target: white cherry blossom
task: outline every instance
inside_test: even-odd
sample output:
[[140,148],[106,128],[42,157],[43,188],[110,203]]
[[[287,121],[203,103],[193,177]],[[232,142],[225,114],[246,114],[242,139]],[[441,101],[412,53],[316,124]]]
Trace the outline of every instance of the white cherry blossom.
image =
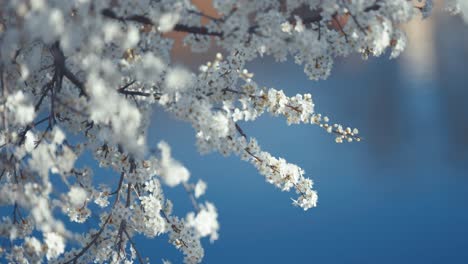
[[[301,167],[260,147],[255,137],[244,132],[243,125],[267,114],[283,119],[289,125],[303,124],[312,125],[332,135],[337,143],[362,141],[358,129],[335,123],[320,113],[320,104],[306,88],[304,93],[290,94],[287,87],[265,87],[245,65],[256,59],[269,55],[279,61],[291,60],[300,66],[310,80],[323,80],[329,78],[338,59],[359,53],[363,58],[390,54],[390,58],[397,58],[406,48],[407,38],[399,26],[411,20],[429,16],[433,7],[432,0],[352,0],[279,0],[212,0],[213,14],[206,14],[189,0],[104,0],[100,1],[16,0],[2,1],[0,13],[0,204],[2,211],[12,213],[0,216],[0,236],[8,242],[0,245],[0,263],[147,263],[146,254],[135,243],[135,236],[164,237],[183,254],[185,263],[201,263],[205,254],[201,240],[216,241],[222,230],[214,203],[204,201],[208,184],[203,179],[192,183],[189,162],[184,166],[171,152],[171,146],[163,140],[156,147],[147,145],[152,111],[157,106],[176,118],[193,126],[198,151],[203,154],[212,152],[235,156],[251,164],[267,182],[282,191],[291,193],[292,204],[306,210],[317,206],[317,187]],[[206,62],[192,71],[190,65],[176,64],[173,59],[174,32],[178,32],[181,40],[192,52],[204,52],[216,47],[218,54],[206,53]],[[192,209],[180,216],[173,212],[174,205],[164,192],[165,188],[183,188],[192,203]],[[460,14],[468,23],[468,0],[446,0],[446,7],[451,13]],[[89,226],[88,231],[78,234],[69,223]]]

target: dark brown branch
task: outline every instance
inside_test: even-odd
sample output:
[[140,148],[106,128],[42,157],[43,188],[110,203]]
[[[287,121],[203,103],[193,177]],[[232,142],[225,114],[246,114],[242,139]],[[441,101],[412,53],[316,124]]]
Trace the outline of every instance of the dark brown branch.
[[[103,232],[110,221],[112,216],[112,210],[107,217],[103,224],[99,230],[96,234],[94,234],[93,238],[81,251],[72,258],[64,263],[65,264],[72,263],[76,263],[76,261],[88,251],[97,241],[100,236]],[[113,204],[112,209],[113,210],[118,202],[119,202],[120,196],[120,192],[124,178],[125,175],[122,171],[119,181],[118,186],[116,192],[115,190],[116,197]]]
[[348,43],[349,41],[347,33],[345,32],[342,25],[337,17],[337,15],[335,15],[334,14],[333,19],[337,24],[340,31],[344,36],[346,42]]
[[191,201],[192,205],[197,212],[199,212],[200,211],[200,207],[199,207],[195,197],[194,196],[190,187],[187,183],[185,183],[184,181],[183,186],[189,197]]
[[88,96],[85,90],[85,86],[66,66],[65,61],[65,57],[63,51],[62,51],[58,42],[55,42],[51,47],[51,54],[53,55],[54,59],[54,66],[57,77],[59,82],[57,84],[57,90],[58,92],[61,88],[62,82],[63,77],[65,77],[77,87],[80,91],[80,96],[84,96],[88,97]]
[[223,37],[223,33],[221,32],[214,32],[210,31],[205,27],[193,26],[189,26],[180,24],[176,24],[174,28],[173,29],[174,31],[192,33],[194,34],[205,35],[220,37]]
[[133,15],[131,16],[130,16],[123,18],[124,20],[137,22],[138,23],[148,25],[154,25],[153,21],[151,19],[141,15]]
[[136,91],[119,90],[117,91],[120,93],[126,95],[130,95],[134,96],[134,95],[147,97],[152,95],[151,94],[151,93]]
[[379,9],[380,9],[381,6],[379,4],[380,0],[376,0],[375,4],[372,5],[364,9],[364,12],[377,11]]
[[135,251],[136,254],[139,262],[142,264],[146,263],[144,262],[142,257],[139,251],[137,250],[136,245],[131,238],[128,233],[126,229],[123,230],[123,231],[125,235],[126,235],[128,240]]
[[96,233],[91,241],[76,255],[71,259],[68,261],[64,262],[64,264],[73,263],[75,263],[81,256],[85,254],[85,252],[91,248],[91,246],[95,244],[109,222],[112,216],[111,212],[106,219],[104,223],[98,232]]
[[224,21],[223,18],[217,18],[212,16],[196,10],[189,10],[186,12],[193,14],[209,19],[215,22],[222,22]]
[[38,102],[36,103],[35,108],[36,113],[39,109],[41,105],[43,100],[47,94],[48,92],[51,88],[52,82],[49,82],[45,84],[41,90],[42,90],[41,95]]
[[27,125],[23,131],[19,133],[18,138],[18,145],[22,145],[25,141],[27,132],[33,128],[34,127],[48,120],[49,120],[49,116],[46,117],[34,123]]
[[64,74],[64,76],[78,88],[79,88],[80,92],[80,96],[82,96],[89,97],[86,92],[84,83],[79,80],[69,69],[65,67]]
[[[125,22],[126,21],[130,21],[138,23],[145,25],[150,25],[154,26],[155,24],[151,19],[145,16],[141,15],[133,15],[125,17],[118,16],[116,13],[109,8],[101,10],[102,15],[108,18]],[[224,33],[220,32],[213,32],[208,30],[208,28],[200,26],[189,26],[180,24],[176,24],[173,29],[175,31],[191,33],[195,34],[222,37]]]
[[236,129],[240,135],[246,139],[247,139],[247,136],[240,126],[236,123],[235,124]]

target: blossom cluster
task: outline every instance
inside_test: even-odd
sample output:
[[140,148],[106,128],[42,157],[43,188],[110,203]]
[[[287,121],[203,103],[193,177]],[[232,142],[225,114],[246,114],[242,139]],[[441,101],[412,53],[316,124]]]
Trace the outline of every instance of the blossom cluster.
[[467,1],[459,0],[447,0],[446,3],[446,9],[455,14],[460,14],[463,18],[466,23],[468,23],[468,3]]
[[[432,10],[432,1],[384,0],[279,0],[212,0],[216,14],[205,14],[192,1],[178,0],[75,0],[16,0],[2,2],[0,13],[0,207],[10,214],[0,217],[0,262],[19,263],[148,263],[144,252],[139,251],[135,241],[137,234],[150,238],[165,236],[184,256],[185,263],[200,263],[205,253],[200,240],[208,238],[213,243],[219,236],[218,210],[213,203],[203,200],[208,185],[201,178],[195,181],[187,168],[171,154],[171,146],[162,140],[157,146],[147,146],[147,132],[153,107],[160,107],[178,119],[190,123],[195,131],[197,146],[201,153],[216,151],[224,155],[233,154],[252,164],[267,181],[282,191],[296,192],[293,204],[307,210],[317,205],[317,193],[313,188],[313,182],[300,167],[261,149],[257,140],[243,131],[241,123],[252,122],[265,113],[285,119],[287,124],[310,124],[334,135],[336,143],[360,141],[358,129],[329,122],[329,118],[316,111],[311,93],[288,95],[287,89],[267,88],[257,82],[246,66],[248,62],[268,55],[281,62],[292,58],[311,80],[327,79],[337,58],[358,53],[363,57],[384,55],[389,49],[391,59],[396,57],[405,49],[406,37],[399,25],[421,15],[426,18]],[[215,46],[222,50],[195,72],[172,62],[173,40],[169,32],[182,32],[183,42],[194,52],[204,52]],[[174,214],[172,201],[165,195],[164,188],[184,188],[194,208],[182,216]],[[448,0],[448,8],[455,13],[468,14],[466,0]],[[69,224],[93,225],[91,219],[98,219],[98,225],[83,233],[75,233]],[[95,162],[80,168],[77,160],[91,155]],[[105,175],[96,172],[96,166],[107,168]]]

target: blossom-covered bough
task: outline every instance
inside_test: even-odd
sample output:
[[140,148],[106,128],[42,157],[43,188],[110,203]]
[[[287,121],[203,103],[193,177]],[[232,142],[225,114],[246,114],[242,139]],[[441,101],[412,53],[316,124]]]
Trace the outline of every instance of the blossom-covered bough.
[[[156,146],[146,146],[146,132],[154,106],[161,107],[178,119],[189,122],[196,132],[197,145],[201,153],[216,151],[224,155],[236,155],[255,166],[268,182],[282,190],[295,192],[294,204],[306,210],[317,205],[317,193],[301,168],[263,150],[255,139],[242,131],[242,123],[253,121],[265,113],[283,117],[288,124],[305,123],[315,125],[334,135],[337,143],[359,141],[358,130],[330,122],[329,118],[315,112],[312,96],[308,93],[289,96],[282,90],[263,87],[245,67],[246,63],[262,56],[272,56],[280,62],[292,57],[312,80],[325,79],[329,76],[335,58],[355,53],[380,56],[389,48],[391,57],[397,57],[405,47],[405,35],[397,26],[421,15],[428,16],[433,1],[380,0],[214,0],[212,4],[217,11],[216,15],[205,14],[189,0],[102,0],[2,0],[0,4],[0,128],[0,202],[2,216],[0,224],[0,258],[11,263],[128,263],[149,261],[135,243],[135,236],[142,235],[151,238],[163,235],[184,254],[186,263],[200,263],[205,253],[199,239],[207,237],[213,242],[218,236],[217,210],[212,203],[199,201],[207,189],[203,180],[191,181],[189,171],[171,155],[170,146],[163,141]],[[223,50],[194,72],[171,63],[171,51],[174,41],[165,34],[172,31],[185,32],[184,43],[194,52],[202,52],[216,45]],[[173,214],[171,201],[165,197],[161,185],[186,189],[194,210],[181,218]],[[93,177],[93,164],[80,169],[74,162],[87,153],[92,153],[98,165],[115,171],[113,185],[99,182],[103,177]],[[97,219],[98,226],[79,235],[67,226],[65,222],[89,223],[91,217]],[[467,0],[446,1],[453,13],[467,10]]]

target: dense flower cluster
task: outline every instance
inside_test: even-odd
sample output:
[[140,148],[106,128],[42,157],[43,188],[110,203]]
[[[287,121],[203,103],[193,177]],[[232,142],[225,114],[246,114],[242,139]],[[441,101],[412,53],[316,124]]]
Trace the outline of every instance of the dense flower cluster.
[[451,12],[455,14],[460,14],[463,18],[466,23],[468,23],[468,2],[463,0],[446,0],[446,8]]
[[[283,191],[294,191],[293,204],[305,210],[317,206],[317,193],[312,189],[313,183],[300,167],[261,149],[255,138],[247,136],[241,128],[243,122],[252,122],[265,113],[284,118],[289,125],[301,123],[315,125],[334,135],[337,143],[360,141],[357,129],[331,123],[329,118],[317,113],[310,93],[289,96],[284,90],[263,87],[246,68],[246,63],[262,56],[273,56],[278,62],[292,58],[312,80],[326,79],[330,75],[335,58],[357,53],[365,57],[382,55],[389,49],[391,59],[398,56],[405,48],[406,38],[398,25],[418,16],[429,16],[433,1],[383,0],[212,0],[216,15],[203,14],[190,0],[105,0],[101,1],[79,0],[3,0],[0,12],[0,204],[2,212],[10,212],[0,218],[0,260],[12,263],[145,263],[149,262],[133,241],[138,233],[150,238],[165,235],[169,241],[184,254],[185,263],[200,263],[205,253],[200,240],[206,237],[213,243],[219,236],[218,212],[213,203],[200,201],[208,187],[203,180],[192,181],[189,170],[172,156],[170,146],[164,142],[148,147],[146,131],[151,119],[151,110],[156,106],[191,124],[196,133],[197,145],[201,153],[216,151],[224,155],[234,154],[254,165],[267,181]],[[185,44],[194,52],[205,51],[214,45],[224,50],[195,72],[171,63],[171,51],[174,41],[165,34],[172,31],[183,32]],[[183,216],[175,216],[172,203],[164,194],[164,187],[184,188],[193,204],[193,211]],[[97,165],[115,171],[113,184],[98,183],[103,177],[95,177],[91,167],[80,168],[74,163],[86,153],[92,153]],[[91,217],[98,219],[99,225],[83,234],[76,234],[65,225],[64,217],[77,224],[89,223]],[[462,14],[467,21],[468,7],[465,0],[448,0],[447,5],[452,12]]]

